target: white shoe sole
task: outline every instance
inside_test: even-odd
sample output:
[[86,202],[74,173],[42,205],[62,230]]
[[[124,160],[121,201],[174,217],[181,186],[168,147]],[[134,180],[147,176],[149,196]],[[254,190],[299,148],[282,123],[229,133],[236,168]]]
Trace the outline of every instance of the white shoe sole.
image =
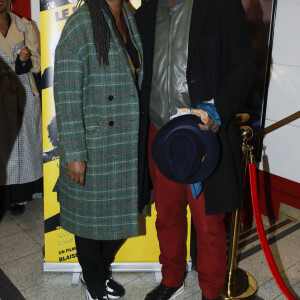
[[122,297],[118,296],[113,296],[108,294],[108,298],[111,299],[118,299]]
[[182,285],[176,292],[176,294],[175,292],[169,300],[176,298],[176,297],[184,291],[184,284],[182,284]]

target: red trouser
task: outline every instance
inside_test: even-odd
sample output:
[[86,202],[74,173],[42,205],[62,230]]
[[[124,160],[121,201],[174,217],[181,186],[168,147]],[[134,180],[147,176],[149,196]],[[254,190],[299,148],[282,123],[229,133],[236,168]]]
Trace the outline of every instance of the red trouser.
[[155,202],[157,213],[156,227],[161,253],[159,258],[162,265],[162,284],[171,287],[176,287],[182,284],[186,269],[186,208],[188,202],[197,234],[197,266],[199,286],[204,294],[207,298],[217,298],[219,295],[225,282],[226,272],[227,267],[226,260],[226,237],[224,221],[225,213],[210,215],[205,215],[205,208],[204,193],[202,192],[198,198],[194,199],[189,184],[179,184],[169,180],[160,172],[153,160],[151,150],[152,142],[158,130],[150,123],[149,140],[148,146],[149,154],[149,162],[150,174],[153,182]]

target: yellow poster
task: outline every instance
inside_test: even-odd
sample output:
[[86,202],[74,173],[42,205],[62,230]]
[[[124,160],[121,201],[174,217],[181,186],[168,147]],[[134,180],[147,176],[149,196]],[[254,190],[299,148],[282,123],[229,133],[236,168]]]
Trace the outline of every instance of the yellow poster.
[[[44,182],[44,194],[45,206],[44,210],[45,226],[45,265],[73,263],[77,263],[77,257],[74,236],[60,227],[59,217],[60,211],[60,207],[57,196],[57,189],[56,185],[59,173],[59,157],[58,138],[56,125],[55,108],[53,94],[53,81],[55,49],[66,20],[77,8],[77,1],[71,0],[59,0],[55,1],[45,0],[41,0],[41,41],[42,63],[42,96],[43,118]],[[115,262],[122,263],[158,263],[160,251],[155,228],[156,213],[154,205],[149,210],[149,215],[146,219],[141,216],[140,221],[140,236],[128,239],[118,253]],[[191,220],[190,213],[188,213],[187,259],[189,260],[190,236]],[[67,270],[59,267],[49,268],[44,266],[44,269],[54,271]],[[140,0],[131,2],[136,7],[140,6]]]
[[45,227],[45,263],[73,262],[77,262],[76,253],[76,249],[74,241],[74,236],[60,227],[59,219],[60,207],[57,198],[57,193],[56,184],[59,172],[59,158],[58,137],[56,125],[55,108],[53,94],[53,81],[55,49],[60,37],[60,35],[66,20],[76,9],[77,1],[66,0],[52,1],[44,1],[41,1],[41,43],[42,65],[42,96],[43,118],[43,130],[44,184],[44,193],[45,205],[44,209]]

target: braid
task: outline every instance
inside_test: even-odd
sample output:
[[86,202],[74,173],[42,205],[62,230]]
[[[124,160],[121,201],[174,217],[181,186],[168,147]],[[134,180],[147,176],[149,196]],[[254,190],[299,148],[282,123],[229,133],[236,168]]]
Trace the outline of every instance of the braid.
[[107,23],[104,16],[103,11],[113,20],[113,17],[109,6],[106,0],[85,0],[89,8],[91,17],[93,30],[94,40],[98,61],[101,66],[101,59],[104,66],[109,66],[108,55],[110,43],[110,38],[111,34]]

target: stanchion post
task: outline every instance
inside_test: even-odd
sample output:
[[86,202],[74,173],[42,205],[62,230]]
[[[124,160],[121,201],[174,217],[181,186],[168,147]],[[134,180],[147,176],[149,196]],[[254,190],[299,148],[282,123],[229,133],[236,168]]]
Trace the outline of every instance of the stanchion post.
[[[258,286],[256,280],[252,275],[245,271],[236,267],[236,262],[238,243],[240,229],[242,206],[242,204],[236,211],[232,213],[229,236],[229,240],[227,260],[228,268],[227,281],[220,296],[221,299],[249,299],[257,292]],[[299,118],[300,118],[300,111],[299,111],[291,115],[262,130],[254,135],[251,128],[247,126],[241,126],[240,129],[242,144],[241,143],[242,153],[242,165],[244,185],[245,185],[245,177],[248,165],[249,164],[255,164],[255,158],[252,153],[253,147],[248,145],[248,141],[252,138],[256,138],[262,135],[264,135]],[[286,293],[290,295],[291,299],[295,299],[286,288]],[[239,116],[239,118],[243,119],[244,115]]]
[[[245,271],[236,267],[236,262],[241,219],[242,204],[236,211],[232,213],[230,228],[229,238],[229,242],[227,260],[228,267],[227,278],[227,282],[220,296],[221,299],[249,299],[256,293],[258,288],[257,283],[255,279],[252,275]],[[253,147],[248,145],[248,141],[252,138],[253,134],[252,129],[247,126],[241,126],[240,129],[242,141],[241,147],[242,149],[242,161],[243,179],[245,185],[245,178],[249,157],[253,156],[251,152]]]

